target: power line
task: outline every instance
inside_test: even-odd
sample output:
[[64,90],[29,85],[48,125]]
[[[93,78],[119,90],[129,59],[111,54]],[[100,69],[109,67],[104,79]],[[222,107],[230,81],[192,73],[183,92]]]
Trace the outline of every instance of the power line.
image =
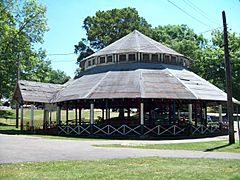
[[62,62],[71,62],[71,63],[75,61],[78,61],[76,60],[60,60],[48,59],[50,61],[55,63]]
[[203,17],[213,24],[217,25],[215,24],[220,25],[216,23],[216,20],[214,20],[207,15],[207,13],[206,13],[196,5],[192,2],[189,0],[184,0],[182,1],[194,10]]
[[167,1],[177,8],[190,17],[203,25],[208,27],[211,28],[212,28],[212,27],[203,22],[190,14],[180,7],[174,3],[169,0]]
[[74,53],[57,53],[55,54],[47,54],[47,56],[58,56],[69,55],[76,54]]
[[218,27],[204,31],[205,32],[201,32],[198,34],[202,34],[213,31],[213,30],[222,29],[222,26],[220,26]]

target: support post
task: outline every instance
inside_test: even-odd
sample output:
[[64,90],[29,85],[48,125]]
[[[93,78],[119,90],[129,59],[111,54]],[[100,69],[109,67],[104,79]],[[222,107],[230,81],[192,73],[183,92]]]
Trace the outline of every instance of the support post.
[[102,108],[102,121],[104,121],[104,108]]
[[238,108],[238,104],[237,107],[237,118],[238,132],[239,144],[240,146],[240,130],[239,117],[238,112],[239,114]]
[[66,112],[66,125],[68,125],[69,121],[68,116],[69,118],[69,112],[68,111],[69,107],[69,103],[67,101]]
[[188,114],[189,124],[189,128],[188,135],[192,135],[192,104],[188,104],[188,108],[189,116]]
[[223,121],[222,114],[222,105],[220,103],[219,108],[219,123],[223,124],[222,123]]
[[93,134],[94,118],[94,104],[92,101],[90,104],[90,126],[91,134]]
[[45,106],[44,113],[44,122],[43,126],[45,127],[42,127],[46,130],[48,126],[49,114],[48,110],[47,110]]
[[23,121],[24,111],[23,106],[21,103],[20,110],[20,128],[22,132],[23,130]]
[[75,123],[77,126],[78,118],[77,107],[77,103],[75,109]]
[[79,125],[81,125],[81,113],[82,109],[83,108],[79,107]]
[[181,113],[179,108],[178,110],[178,119],[179,121],[181,117]]
[[108,101],[106,101],[106,106],[105,104],[106,108],[106,120],[109,120],[110,118],[110,111],[108,105]]
[[16,126],[14,127],[18,128],[19,126],[19,105],[17,101],[16,104]]
[[207,126],[207,104],[205,104],[204,109],[204,125]]
[[34,105],[32,103],[31,108],[31,130],[34,131]]
[[57,110],[56,114],[57,120],[57,125],[58,127],[61,123],[60,124],[61,120],[61,107],[59,106],[57,106]]
[[172,111],[173,115],[173,120],[175,126],[176,123],[176,103],[174,99],[173,102],[173,107]]
[[189,117],[189,122],[192,123],[192,104],[188,104],[188,108],[189,114],[188,119]]
[[127,113],[128,121],[130,121],[130,114],[131,112],[129,107],[127,110]]
[[142,101],[140,104],[140,120],[141,130],[141,134],[144,135],[144,104]]
[[223,27],[224,45],[224,51],[225,69],[226,82],[227,98],[227,115],[229,123],[229,144],[233,144],[235,143],[234,130],[233,111],[232,92],[232,84],[231,67],[229,57],[228,40],[227,24],[226,21],[225,11],[222,11]]

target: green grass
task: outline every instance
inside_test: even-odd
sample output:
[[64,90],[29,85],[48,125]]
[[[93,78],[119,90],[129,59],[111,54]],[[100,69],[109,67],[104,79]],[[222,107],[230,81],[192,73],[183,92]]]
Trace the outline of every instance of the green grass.
[[240,146],[238,142],[234,143],[236,144],[229,145],[227,141],[213,141],[209,142],[202,142],[188,143],[168,144],[140,144],[142,145],[136,144],[131,144],[127,145],[119,144],[112,144],[100,145],[96,145],[94,146],[101,147],[109,147],[134,148],[149,149],[153,149],[172,150],[189,150],[206,151],[210,151],[227,152],[231,152],[240,153]]
[[240,179],[240,160],[200,159],[168,158],[150,157],[145,158],[138,158],[116,159],[105,160],[85,161],[56,161],[36,163],[24,163],[16,164],[0,165],[0,179],[8,180],[9,179],[16,179],[20,180],[27,179],[95,179],[165,179]]

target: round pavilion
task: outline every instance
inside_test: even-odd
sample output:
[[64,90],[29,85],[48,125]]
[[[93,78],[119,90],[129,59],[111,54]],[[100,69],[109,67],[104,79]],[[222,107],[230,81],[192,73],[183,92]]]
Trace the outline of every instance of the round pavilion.
[[[227,97],[225,93],[207,81],[187,69],[190,64],[190,60],[183,55],[157,42],[136,30],[99,51],[82,60],[79,65],[82,70],[79,76],[63,85],[57,85],[45,83],[40,83],[28,81],[19,81],[16,88],[14,97],[21,106],[25,103],[34,104],[42,104],[45,108],[43,121],[45,129],[49,123],[49,113],[52,109],[56,110],[56,126],[58,134],[72,134],[84,136],[93,135],[111,135],[124,136],[128,135],[147,136],[180,136],[211,134],[220,134],[226,132],[228,127],[224,120],[222,113],[222,105],[225,105]],[[213,121],[207,114],[207,106],[218,106],[218,118]],[[82,115],[88,108],[89,120],[84,119]],[[69,110],[74,109],[75,115],[73,118],[69,118]],[[61,110],[66,110],[65,119],[62,118]],[[235,98],[234,103],[239,103]],[[20,106],[21,112],[24,109]],[[21,117],[21,124],[24,124]]]

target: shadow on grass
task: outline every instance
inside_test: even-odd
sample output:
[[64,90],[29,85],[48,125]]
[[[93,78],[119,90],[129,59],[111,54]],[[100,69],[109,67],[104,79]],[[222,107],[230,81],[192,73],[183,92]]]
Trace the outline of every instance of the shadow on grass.
[[231,144],[225,144],[227,145],[218,146],[213,148],[207,149],[206,148],[205,152],[209,152],[213,151],[227,147],[233,145]]

